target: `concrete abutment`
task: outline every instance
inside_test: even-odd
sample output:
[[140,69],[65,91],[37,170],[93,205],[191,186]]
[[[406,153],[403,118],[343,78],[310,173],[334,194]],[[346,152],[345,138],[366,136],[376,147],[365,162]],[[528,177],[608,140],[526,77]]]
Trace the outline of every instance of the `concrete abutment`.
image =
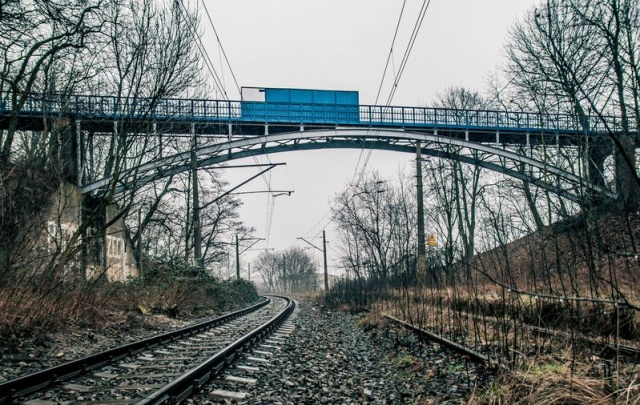
[[110,281],[125,281],[139,276],[139,269],[127,228],[123,218],[119,217],[120,209],[114,204],[109,204],[88,195],[83,195],[77,186],[68,182],[62,182],[50,209],[49,220],[46,229],[48,249],[58,249],[66,247],[68,243],[75,243],[78,247],[76,256],[74,260],[78,270],[88,279],[104,277]]

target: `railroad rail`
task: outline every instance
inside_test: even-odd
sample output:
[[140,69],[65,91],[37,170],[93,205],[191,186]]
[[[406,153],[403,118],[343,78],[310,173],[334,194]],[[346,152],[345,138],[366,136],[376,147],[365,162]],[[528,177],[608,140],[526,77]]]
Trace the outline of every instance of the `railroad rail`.
[[86,400],[115,403],[131,403],[158,404],[168,402],[179,403],[250,348],[284,322],[295,306],[294,302],[287,298],[274,296],[248,308],[199,324],[108,350],[5,382],[0,384],[0,403],[50,400],[55,399],[61,402],[82,402]]
[[[630,358],[636,360],[640,359],[640,348],[627,345],[604,342],[582,335],[573,335],[559,330],[539,327],[526,324],[522,325],[534,334],[573,340],[588,346],[597,353],[599,357],[607,359],[613,358],[617,355]],[[453,341],[442,336],[415,326],[407,322],[389,315],[382,315],[387,319],[416,333],[451,349],[467,356],[475,361],[483,364],[492,369],[496,369],[502,367],[499,361],[459,343]],[[477,318],[477,316],[465,313],[466,316]],[[368,308],[364,308],[368,312],[372,311]]]
[[[557,337],[574,341],[585,345],[598,352],[598,356],[607,359],[613,358],[617,355],[636,360],[640,359],[640,348],[624,344],[619,344],[603,341],[593,337],[588,336],[583,333],[571,333],[552,327],[542,327],[533,325],[529,322],[525,321],[521,321],[519,326],[525,328],[529,331],[534,334],[547,336],[552,338]],[[458,313],[468,318],[485,321],[502,322],[502,320],[496,316],[486,315],[482,317],[465,311],[457,310]],[[600,336],[602,339],[606,336]]]
[[389,315],[382,315],[387,319],[412,331],[417,334],[425,337],[428,339],[436,342],[457,352],[467,356],[474,361],[484,365],[491,369],[496,369],[499,367],[499,363],[493,359],[479,352],[453,341],[436,334],[423,329],[404,321]]
[[607,359],[615,358],[617,355],[637,360],[640,359],[640,348],[632,346],[599,341],[593,338],[581,335],[573,335],[569,333],[557,330],[528,325],[524,325],[528,328],[535,334],[553,337],[560,337],[564,339],[568,339],[577,341],[599,351],[599,357]]

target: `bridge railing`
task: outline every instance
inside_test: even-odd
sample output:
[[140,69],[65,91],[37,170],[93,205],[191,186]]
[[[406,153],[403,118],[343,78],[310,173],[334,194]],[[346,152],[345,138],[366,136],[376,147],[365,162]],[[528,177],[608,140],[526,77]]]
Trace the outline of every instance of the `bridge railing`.
[[609,129],[613,131],[619,131],[619,124],[616,117],[610,116],[604,117],[605,121],[593,116],[585,117],[584,121],[580,122],[577,116],[565,114],[542,114],[529,112],[486,110],[463,110],[440,108],[417,107],[369,106],[360,106],[360,122],[383,126],[394,125],[442,128],[452,128],[497,129],[528,131],[539,131],[543,129],[550,131],[575,132],[603,132]]
[[[588,133],[620,130],[619,119],[611,116],[602,119],[592,116],[587,117],[580,123],[576,116],[565,114],[544,114],[512,111],[482,110],[460,110],[443,108],[321,104],[301,103],[264,103],[218,100],[169,98],[163,99],[139,98],[121,98],[110,96],[76,95],[44,95],[33,94],[28,97],[20,112],[24,115],[61,115],[70,114],[83,119],[106,119],[139,118],[158,120],[176,120],[316,124],[388,126],[461,129],[492,130],[538,131]],[[0,99],[0,113],[10,110],[11,103],[7,94],[1,94]]]

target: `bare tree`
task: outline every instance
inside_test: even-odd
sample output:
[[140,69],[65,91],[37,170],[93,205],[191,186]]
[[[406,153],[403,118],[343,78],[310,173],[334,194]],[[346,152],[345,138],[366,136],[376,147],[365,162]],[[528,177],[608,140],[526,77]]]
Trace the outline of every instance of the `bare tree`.
[[[578,122],[585,130],[589,129],[588,115],[602,116],[613,115],[620,117],[618,132],[610,132],[609,137],[613,144],[618,196],[627,208],[634,208],[640,196],[636,171],[635,140],[637,129],[631,132],[630,121],[631,116],[637,123],[636,99],[638,90],[628,84],[633,82],[637,69],[637,33],[638,3],[625,0],[606,0],[594,2],[584,2],[569,0],[549,0],[531,11],[523,22],[514,28],[511,41],[506,45],[509,61],[506,72],[519,97],[542,112],[568,112],[576,115]],[[596,143],[587,152],[587,171],[591,179],[598,184],[603,184],[603,164],[609,149]]]
[[[476,221],[478,202],[484,187],[481,181],[482,169],[478,166],[465,166],[455,160],[451,160],[452,182],[456,214],[458,218],[458,233],[462,241],[463,255],[462,260],[467,263],[475,253],[475,245]],[[478,92],[458,87],[447,88],[444,93],[438,95],[437,105],[443,108],[450,108],[456,110],[486,109],[487,103]],[[447,186],[446,182],[442,184],[443,188]]]
[[[83,56],[89,51],[96,51],[94,46],[109,20],[109,15],[105,12],[110,0],[77,0],[69,1],[47,0],[37,0],[28,2],[16,1],[4,2],[1,18],[0,31],[0,52],[2,63],[0,67],[0,93],[8,94],[8,105],[4,106],[12,112],[7,130],[0,133],[0,166],[5,166],[9,161],[14,150],[14,142],[17,131],[18,115],[34,92],[43,93],[62,86],[68,89],[74,85],[78,79],[87,79],[91,74],[82,67],[86,60]],[[79,72],[85,73],[78,78],[71,76]]]
[[278,290],[289,292],[303,292],[314,291],[317,287],[317,265],[312,257],[302,248],[294,246],[282,252],[272,252],[266,251],[260,254],[254,264],[254,269],[259,273],[266,288],[271,291]]
[[285,282],[290,292],[306,292],[315,290],[317,287],[317,265],[309,254],[302,247],[293,246],[286,250],[282,255],[283,262],[283,267],[286,266],[286,278]]
[[282,267],[281,255],[270,251],[265,251],[260,254],[254,263],[254,268],[259,274],[264,284],[269,291],[274,291],[279,287],[280,283],[279,283],[282,272],[281,265]]

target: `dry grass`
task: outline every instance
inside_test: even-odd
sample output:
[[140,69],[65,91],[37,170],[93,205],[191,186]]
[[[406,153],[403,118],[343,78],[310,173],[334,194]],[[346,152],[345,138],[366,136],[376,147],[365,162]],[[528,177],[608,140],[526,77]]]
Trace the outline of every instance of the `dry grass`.
[[123,317],[130,312],[136,312],[164,314],[174,317],[179,315],[192,316],[205,316],[256,301],[257,295],[253,286],[246,282],[229,281],[222,282],[215,279],[191,279],[186,278],[167,281],[155,284],[139,281],[128,283],[116,283],[81,281],[70,282],[64,281],[36,288],[17,284],[0,290],[0,335],[18,333],[22,331],[55,331],[71,324],[82,326],[98,326],[118,313]]
[[[638,378],[636,365],[601,359],[593,355],[591,347],[577,344],[575,332],[573,338],[562,335],[549,337],[533,334],[519,314],[516,318],[519,324],[517,331],[511,324],[515,319],[508,313],[500,317],[471,314],[451,307],[452,297],[461,298],[453,289],[439,290],[415,288],[411,290],[394,290],[385,294],[386,299],[371,304],[372,311],[360,319],[360,326],[374,335],[384,326],[386,314],[413,321],[420,326],[477,349],[488,349],[514,372],[500,377],[492,386],[472,398],[471,403],[508,404],[513,403],[538,404],[565,404],[618,403],[638,405],[639,387],[635,382]],[[629,341],[620,340],[621,343],[637,345],[637,340]],[[602,337],[603,341],[612,341],[611,337]],[[497,300],[493,299],[490,304],[502,304]],[[508,352],[501,351],[505,344],[508,348]],[[616,392],[615,385],[620,387]],[[439,301],[441,305],[433,305]]]
[[358,322],[358,326],[366,332],[371,331],[377,331],[382,330],[386,328],[389,322],[387,318],[386,318],[378,312],[369,312],[363,315]]
[[[514,372],[502,376],[487,391],[475,395],[472,402],[497,404],[508,403],[543,404],[572,403],[618,403],[640,405],[640,364],[625,363],[623,358],[608,360],[601,359],[591,345],[594,341],[640,347],[640,317],[632,306],[640,306],[640,261],[634,256],[640,245],[640,212],[627,215],[606,214],[602,216],[570,220],[475,257],[468,267],[460,264],[451,269],[431,269],[448,281],[437,288],[430,288],[419,280],[403,288],[385,288],[376,285],[364,286],[370,292],[366,297],[374,315],[389,314],[474,348],[487,350],[489,354],[502,360]],[[363,295],[356,284],[342,288],[344,294],[338,301],[360,305],[357,299]],[[532,332],[532,326],[564,330],[554,336],[538,335]],[[363,321],[365,327],[374,327],[379,320],[372,318]],[[610,301],[626,300],[632,307],[617,306]],[[584,345],[582,338],[589,338],[592,342]]]
[[475,393],[470,400],[469,404],[529,404],[542,405],[565,404],[621,404],[636,405],[640,404],[640,385],[634,382],[612,393],[603,381],[598,379],[570,376],[565,373],[547,373],[542,375],[531,372],[527,373],[519,373],[503,375],[486,390]]

